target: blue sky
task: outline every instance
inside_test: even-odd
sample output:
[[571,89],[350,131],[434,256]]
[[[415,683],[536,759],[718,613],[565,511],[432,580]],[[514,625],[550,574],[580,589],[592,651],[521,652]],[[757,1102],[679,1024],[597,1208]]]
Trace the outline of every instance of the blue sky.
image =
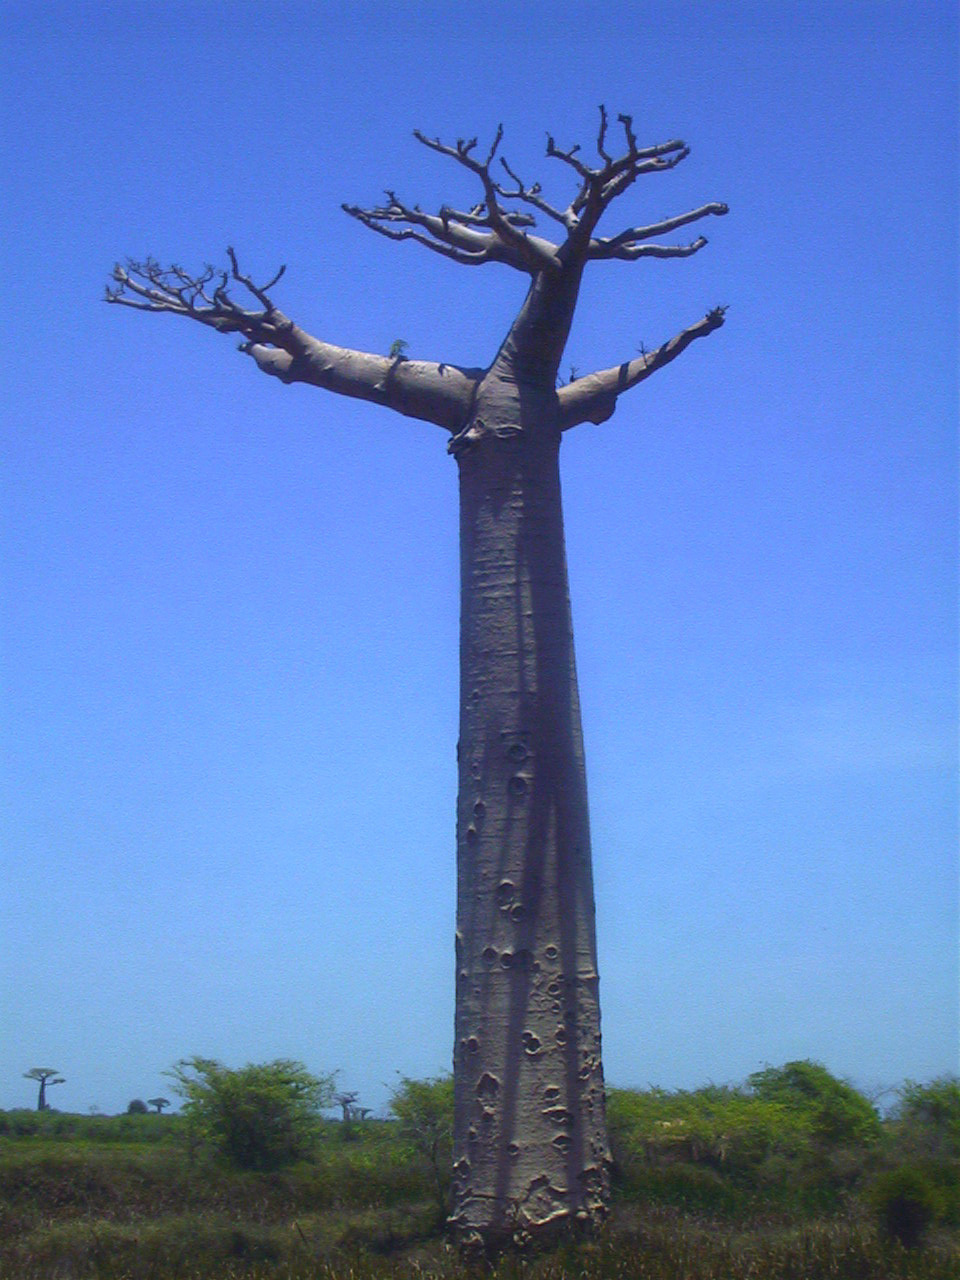
[[562,459],[570,569],[590,784],[607,1080],[687,1088],[807,1056],[870,1089],[957,1070],[956,638],[957,28],[952,4],[894,3],[440,4],[191,2],[5,4],[3,182],[4,424],[2,724],[4,769],[0,1106],[30,1105],[29,1066],[54,1065],[68,1078],[51,1097],[62,1109],[114,1111],[169,1087],[161,1072],[185,1054],[236,1063],[294,1056],[381,1106],[394,1080],[448,1069],[452,1042],[457,617],[456,473],[437,428],[264,377],[218,334],[101,304],[111,264],[129,254],[199,266],[232,245],[260,278],[287,262],[277,302],[318,337],[383,353],[400,337],[411,355],[481,366],[490,360],[522,295],[522,280],[495,265],[474,271],[372,235],[340,211],[340,201],[375,204],[385,186],[425,206],[472,200],[468,176],[415,142],[411,132],[489,137],[502,120],[505,155],[558,199],[570,194],[565,168],[542,156],[547,130],[562,144],[595,140],[598,102],[632,115],[642,145],[682,136],[693,150],[680,169],[642,181],[611,215],[611,229],[723,199],[732,213],[705,226],[711,244],[692,260],[597,264],[586,282],[566,361],[586,373],[653,346],[723,302],[728,324],[624,399],[612,421],[565,437]]

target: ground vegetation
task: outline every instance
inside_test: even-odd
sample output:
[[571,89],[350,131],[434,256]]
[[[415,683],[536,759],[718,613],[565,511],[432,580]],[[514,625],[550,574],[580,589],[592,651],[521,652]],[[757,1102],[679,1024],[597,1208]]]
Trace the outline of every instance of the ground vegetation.
[[[402,1081],[394,1096],[395,1116],[344,1124],[332,1116],[318,1120],[309,1152],[273,1170],[240,1168],[217,1142],[196,1143],[188,1115],[85,1116],[31,1111],[0,1112],[0,1280],[397,1280],[580,1280],[960,1280],[960,1158],[951,1119],[960,1100],[960,1083],[952,1079],[904,1087],[894,1108],[882,1117],[859,1092],[820,1069],[811,1073],[789,1063],[785,1078],[816,1078],[822,1087],[802,1104],[745,1084],[684,1091],[616,1089],[609,1097],[610,1134],[614,1158],[612,1211],[594,1235],[561,1237],[540,1247],[520,1241],[484,1263],[460,1257],[438,1217],[436,1171],[430,1134],[442,1143],[453,1121],[450,1081]],[[851,1116],[873,1114],[874,1125],[823,1126],[822,1094],[844,1097]]]

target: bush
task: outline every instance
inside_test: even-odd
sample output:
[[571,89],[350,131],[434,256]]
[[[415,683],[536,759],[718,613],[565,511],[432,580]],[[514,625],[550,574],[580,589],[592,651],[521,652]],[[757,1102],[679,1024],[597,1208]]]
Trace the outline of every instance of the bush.
[[870,1198],[881,1230],[908,1248],[916,1247],[933,1221],[939,1216],[940,1196],[937,1188],[923,1170],[908,1165],[879,1174],[871,1189]]
[[391,1111],[398,1120],[401,1136],[408,1140],[428,1166],[436,1189],[438,1209],[443,1217],[448,1212],[451,1186],[452,1140],[454,1104],[453,1080],[451,1076],[446,1075],[420,1081],[402,1077],[400,1085],[391,1097]]
[[127,1114],[147,1114],[148,1110],[146,1103],[141,1099],[137,1098],[130,1101],[127,1108]]
[[825,1145],[848,1144],[858,1146],[871,1146],[879,1140],[881,1133],[880,1117],[870,1102],[852,1086],[834,1076],[821,1064],[809,1061],[795,1061],[778,1068],[768,1068],[749,1077],[748,1083],[754,1096],[763,1101],[779,1103],[808,1121],[813,1138]]
[[731,1177],[753,1181],[760,1164],[774,1154],[797,1155],[809,1140],[808,1128],[792,1109],[748,1095],[738,1089],[711,1086],[696,1091],[668,1093],[657,1089],[645,1091],[609,1090],[607,1100],[607,1120],[616,1163],[624,1169],[640,1164],[660,1166],[681,1161],[712,1166]]
[[942,1077],[923,1086],[910,1081],[904,1083],[893,1119],[894,1130],[901,1143],[931,1156],[943,1159],[960,1160],[960,1080],[955,1077]]
[[[878,1117],[865,1097],[815,1063],[798,1062],[756,1074],[745,1087],[709,1086],[694,1091],[608,1090],[607,1119],[616,1173],[624,1192],[681,1204],[710,1203],[727,1213],[752,1200],[809,1214],[838,1211],[871,1167],[882,1128]],[[677,1172],[680,1168],[718,1175],[721,1181]],[[690,1193],[674,1194],[685,1178]]]
[[196,1057],[180,1061],[170,1073],[175,1082],[177,1091],[185,1100],[183,1111],[190,1136],[212,1146],[216,1152],[237,1168],[264,1171],[274,1170],[311,1154],[318,1134],[319,1112],[332,1101],[333,1076],[315,1077],[299,1062],[282,1060],[230,1070],[215,1060]]

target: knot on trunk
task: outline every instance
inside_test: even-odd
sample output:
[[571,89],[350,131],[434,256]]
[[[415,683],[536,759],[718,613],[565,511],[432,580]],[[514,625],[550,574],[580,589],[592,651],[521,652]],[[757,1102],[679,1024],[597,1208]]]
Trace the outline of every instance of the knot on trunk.
[[447,448],[448,453],[456,457],[487,439],[508,440],[522,435],[522,429],[515,425],[488,427],[481,418],[473,420],[464,428],[450,439]]

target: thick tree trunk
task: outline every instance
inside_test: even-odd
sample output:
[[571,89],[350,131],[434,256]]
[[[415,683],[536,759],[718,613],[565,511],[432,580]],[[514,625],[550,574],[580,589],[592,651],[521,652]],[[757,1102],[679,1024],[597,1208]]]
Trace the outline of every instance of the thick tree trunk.
[[516,1232],[537,1232],[568,1221],[595,1222],[602,1215],[607,1191],[608,1146],[605,1131],[593,893],[585,773],[562,523],[554,392],[520,396],[516,386],[495,377],[487,385],[458,453],[461,500],[461,700],[459,756],[457,960],[453,1225],[461,1239],[490,1242]]

